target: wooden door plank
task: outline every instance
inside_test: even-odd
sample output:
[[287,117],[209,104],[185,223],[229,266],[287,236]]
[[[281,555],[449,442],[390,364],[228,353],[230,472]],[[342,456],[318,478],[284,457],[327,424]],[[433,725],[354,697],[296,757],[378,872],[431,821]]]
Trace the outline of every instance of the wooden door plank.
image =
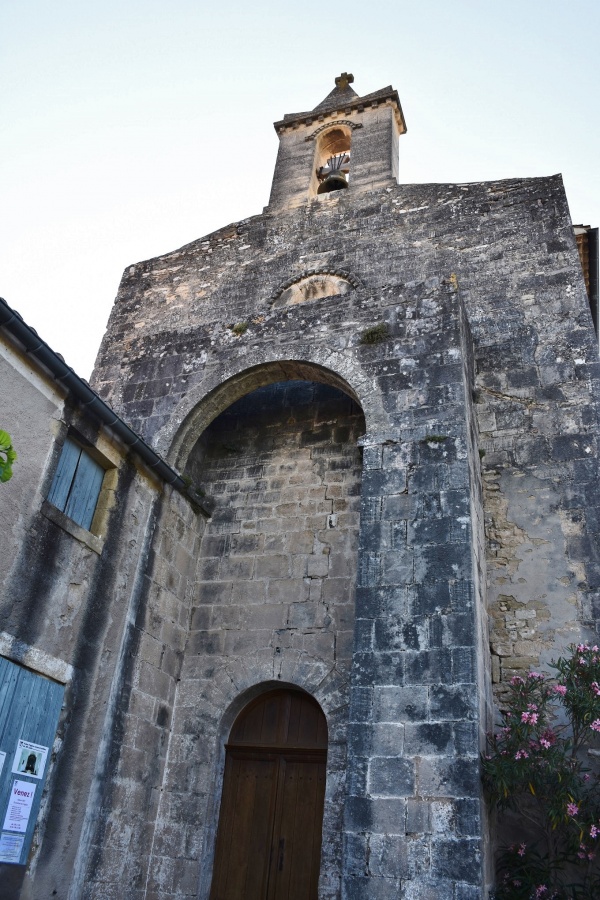
[[277,762],[276,758],[260,759],[245,756],[237,757],[230,753],[227,760],[216,850],[211,900],[264,900],[268,870],[268,860],[271,843]]
[[61,454],[48,497],[48,501],[59,509],[64,512],[70,490],[81,453],[81,447],[67,437],[62,448]]
[[325,762],[306,761],[297,755],[287,758],[282,753],[281,760],[273,845],[273,860],[270,868],[269,889],[266,900],[317,900],[325,785]]

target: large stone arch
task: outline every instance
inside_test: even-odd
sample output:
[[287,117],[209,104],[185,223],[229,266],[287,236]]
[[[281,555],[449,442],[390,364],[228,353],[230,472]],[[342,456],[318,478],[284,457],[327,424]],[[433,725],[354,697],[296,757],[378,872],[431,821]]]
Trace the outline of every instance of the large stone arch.
[[226,371],[213,372],[201,383],[188,392],[175,409],[170,421],[157,435],[156,446],[174,466],[183,469],[192,448],[206,427],[222,412],[237,400],[254,390],[279,381],[300,380],[320,382],[337,388],[357,402],[364,411],[367,432],[385,431],[389,421],[382,402],[380,387],[376,378],[367,373],[347,354],[334,351],[325,354],[319,351],[314,353],[314,358],[292,359],[284,357],[280,359],[256,360],[251,355],[237,361]]

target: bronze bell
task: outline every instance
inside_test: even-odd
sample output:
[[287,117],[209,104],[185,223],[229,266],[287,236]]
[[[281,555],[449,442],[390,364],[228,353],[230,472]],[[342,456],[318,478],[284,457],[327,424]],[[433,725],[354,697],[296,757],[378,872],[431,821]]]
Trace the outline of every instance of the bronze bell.
[[349,153],[342,153],[329,157],[325,166],[320,167],[317,171],[317,177],[321,180],[316,194],[322,194],[348,187],[348,183],[344,173],[349,171],[350,158]]
[[348,183],[344,175],[340,172],[333,172],[324,179],[320,184],[317,190],[317,194],[321,194],[337,190],[348,187]]

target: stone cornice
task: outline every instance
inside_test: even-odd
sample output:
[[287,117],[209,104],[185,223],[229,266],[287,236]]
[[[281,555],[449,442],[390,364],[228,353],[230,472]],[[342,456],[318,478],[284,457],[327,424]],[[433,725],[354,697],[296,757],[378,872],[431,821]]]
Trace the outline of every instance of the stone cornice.
[[274,127],[278,134],[303,126],[308,126],[314,123],[323,123],[327,119],[363,112],[366,107],[376,107],[382,105],[389,105],[393,106],[400,133],[405,133],[407,129],[399,99],[398,93],[391,85],[376,92],[344,102],[343,106],[339,109],[335,106],[328,110],[321,109],[285,115],[283,119],[275,122]]

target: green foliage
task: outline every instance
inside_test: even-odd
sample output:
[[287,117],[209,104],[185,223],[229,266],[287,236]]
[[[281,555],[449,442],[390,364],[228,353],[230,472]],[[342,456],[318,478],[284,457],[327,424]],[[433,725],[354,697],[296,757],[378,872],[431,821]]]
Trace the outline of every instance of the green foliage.
[[442,443],[447,440],[447,435],[442,435],[433,434],[427,435],[424,439],[424,443]]
[[[541,673],[531,672],[524,678],[516,676],[511,680],[502,728],[488,738],[488,751],[482,759],[485,789],[491,803],[519,832],[516,841],[504,850],[499,860],[499,885],[495,896],[500,900],[575,900],[600,896],[600,858],[596,858],[600,843],[600,794],[598,786],[598,755],[595,750],[600,732],[600,648],[580,644],[569,647],[570,655],[557,661],[553,666],[558,672],[558,683]],[[517,814],[511,820],[509,810]]]
[[232,331],[235,335],[240,336],[244,334],[248,328],[248,322],[239,322],[230,327]]
[[366,345],[379,343],[385,340],[389,337],[389,327],[387,323],[383,322],[364,330],[360,336],[360,343]]
[[6,431],[0,430],[0,483],[7,482],[12,476],[12,465],[17,458],[17,454],[12,445],[12,441],[10,436]]

